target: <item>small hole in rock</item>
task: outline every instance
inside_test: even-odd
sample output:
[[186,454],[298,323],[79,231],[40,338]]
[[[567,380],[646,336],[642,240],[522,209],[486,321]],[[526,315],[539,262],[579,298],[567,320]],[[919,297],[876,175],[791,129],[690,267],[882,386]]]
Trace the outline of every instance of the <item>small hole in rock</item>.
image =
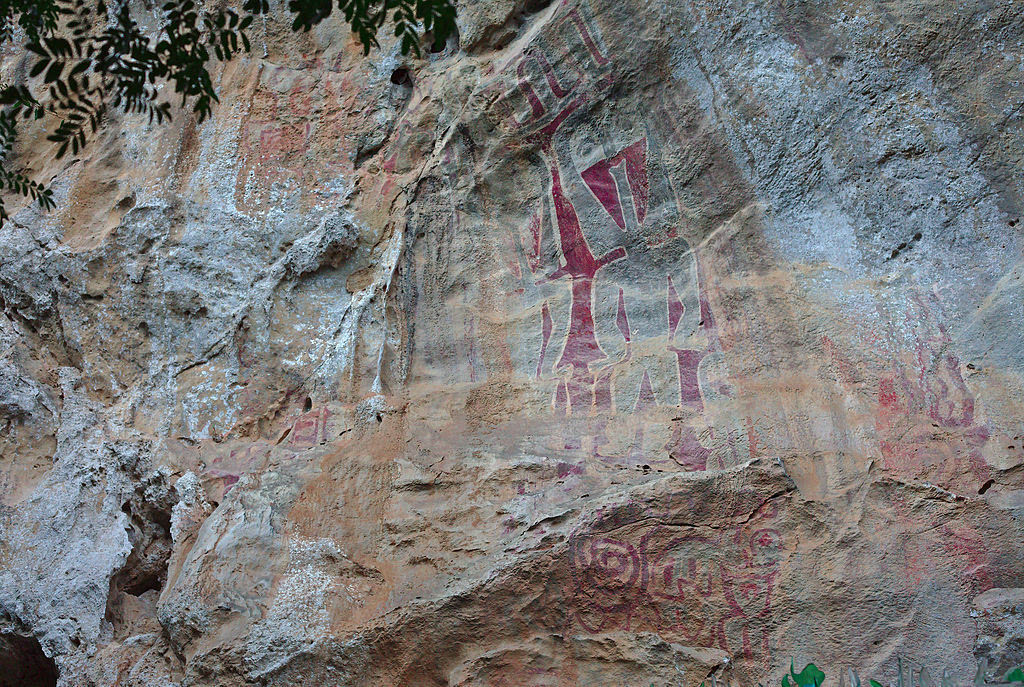
[[376,416],[377,422],[380,423],[382,422],[382,414],[378,413]]
[[0,634],[0,687],[56,687],[58,678],[58,672],[54,661],[45,655],[37,639],[11,633],[9,634]]
[[399,67],[392,72],[390,79],[393,84],[412,87],[412,80],[410,70],[405,67]]
[[922,232],[918,232],[914,234],[913,238],[916,242],[922,239]]
[[305,412],[309,412],[312,408],[312,402],[311,397],[307,396],[304,403],[304,410]]
[[132,549],[123,565],[110,579],[105,618],[113,627],[114,635],[121,638],[128,637],[136,623],[150,617],[155,620],[155,601],[166,580],[169,561],[172,545],[170,533],[171,506],[168,500],[132,499],[121,508],[129,517],[128,535]]
[[994,484],[994,480],[989,479],[982,485],[978,492],[979,496],[985,494],[988,490]]
[[120,212],[125,213],[129,210],[133,208],[135,204],[135,199],[131,196],[126,196],[117,204],[117,208]]

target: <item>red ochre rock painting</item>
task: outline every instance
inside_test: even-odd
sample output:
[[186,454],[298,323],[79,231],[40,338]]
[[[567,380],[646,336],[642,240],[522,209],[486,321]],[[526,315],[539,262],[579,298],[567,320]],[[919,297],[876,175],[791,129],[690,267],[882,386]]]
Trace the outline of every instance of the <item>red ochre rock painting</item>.
[[989,477],[990,470],[980,451],[990,437],[988,429],[975,415],[975,401],[962,376],[960,359],[952,352],[950,336],[938,318],[938,303],[936,297],[917,294],[911,300],[905,318],[907,328],[912,334],[913,355],[911,359],[894,361],[894,371],[879,380],[876,428],[884,466],[903,478],[922,478],[954,491],[975,490]]
[[213,480],[214,496],[218,500],[231,491],[244,475],[262,470],[275,450],[284,454],[288,460],[294,460],[302,452],[327,443],[331,412],[325,407],[298,414],[276,446],[270,442],[260,441],[230,450],[227,454],[215,457],[204,471],[205,475]]
[[[564,283],[570,298],[566,324],[556,323],[547,298],[539,306],[540,344],[533,377],[552,384],[552,407],[557,417],[590,422],[590,429],[582,432],[567,423],[563,449],[584,451],[602,463],[659,466],[692,471],[707,470],[715,431],[704,418],[704,395],[715,392],[719,399],[729,398],[730,388],[719,379],[715,391],[702,387],[702,368],[722,367],[721,351],[707,299],[702,294],[695,257],[685,279],[691,308],[700,311],[689,314],[697,326],[677,341],[677,333],[688,309],[671,273],[660,276],[665,298],[667,353],[674,358],[678,387],[678,410],[667,433],[666,420],[647,417],[660,406],[645,362],[633,357],[634,336],[629,323],[629,299],[619,286],[614,325],[623,341],[623,355],[612,361],[599,340],[595,318],[595,284],[608,265],[632,260],[625,245],[616,245],[596,255],[580,221],[580,191],[586,188],[610,229],[643,233],[655,230],[645,226],[652,200],[648,136],[641,136],[580,170],[567,143],[568,133],[586,116],[587,105],[609,87],[608,62],[594,31],[578,10],[569,11],[563,23],[566,45],[558,63],[570,62],[577,72],[571,84],[566,77],[557,75],[540,48],[531,49],[515,68],[517,83],[505,100],[522,99],[522,114],[504,100],[506,125],[537,146],[545,164],[549,182],[543,208],[530,220],[519,263],[512,262],[517,277],[534,279],[534,284]],[[631,445],[612,447],[606,433],[609,418],[617,413],[632,415]],[[750,458],[749,444],[732,431],[724,434],[731,456],[715,465],[734,464]],[[554,224],[559,261],[546,269],[542,255],[543,230],[549,219]],[[615,408],[616,386],[626,382],[617,378],[635,369],[636,384],[632,406]],[[692,251],[684,239],[678,238],[664,249],[687,255]],[[659,246],[643,239],[642,250],[657,250]],[[671,226],[667,237],[677,237],[679,227]],[[658,203],[676,203],[673,198],[659,197]],[[656,275],[642,274],[649,283]],[[575,199],[568,189],[577,188]],[[557,331],[561,340],[551,341]],[[692,348],[695,338],[701,347]]]
[[[49,214],[19,203],[0,243],[0,624],[9,639],[37,638],[67,684],[412,687],[698,685],[710,674],[736,685],[777,684],[790,662],[816,661],[834,679],[846,660],[890,685],[900,651],[969,683],[976,659],[1017,660],[1009,629],[1024,589],[1022,407],[1020,237],[1012,104],[1020,101],[1012,8],[924,14],[912,3],[837,3],[481,2],[459,2],[461,35],[442,52],[400,57],[390,41],[366,59],[339,17],[296,36],[274,11],[253,26],[254,51],[215,73],[223,107],[210,121],[134,131],[132,116],[106,122],[99,150],[61,167],[29,144],[11,159],[59,189],[68,207]],[[353,253],[335,250],[339,230],[355,239]],[[20,53],[0,57],[16,77]],[[19,660],[0,643],[0,667]]]
[[[568,561],[571,575],[572,623],[580,630],[596,634],[614,631],[655,632],[667,638],[694,646],[718,647],[740,657],[768,659],[768,636],[763,624],[770,614],[780,568],[782,535],[774,524],[779,508],[767,501],[744,523],[721,528],[673,527],[662,523],[655,513],[629,517],[622,527],[629,535],[598,531],[578,532],[570,539]],[[634,527],[634,521],[654,523]]]

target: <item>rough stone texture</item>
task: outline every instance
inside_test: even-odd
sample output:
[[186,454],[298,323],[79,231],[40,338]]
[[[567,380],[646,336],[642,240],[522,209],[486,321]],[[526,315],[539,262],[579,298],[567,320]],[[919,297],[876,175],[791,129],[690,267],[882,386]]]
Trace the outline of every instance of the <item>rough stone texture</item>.
[[[180,113],[169,128],[116,118],[83,159],[55,163],[39,129],[18,154],[39,178],[53,179],[61,209],[47,215],[26,206],[0,234],[0,665],[54,660],[62,686],[508,685],[697,686],[710,675],[744,684],[777,679],[792,660],[894,680],[898,656],[967,680],[981,658],[1000,671],[1023,660],[1024,516],[1024,244],[1019,226],[1024,210],[1024,12],[1016,2],[639,0],[489,0],[462,5],[458,35],[443,52],[403,59],[390,44],[366,60],[337,21],[295,36],[280,11],[256,30],[254,53],[217,74],[222,103],[209,123]],[[5,81],[23,73],[25,56],[12,50],[2,62]]]

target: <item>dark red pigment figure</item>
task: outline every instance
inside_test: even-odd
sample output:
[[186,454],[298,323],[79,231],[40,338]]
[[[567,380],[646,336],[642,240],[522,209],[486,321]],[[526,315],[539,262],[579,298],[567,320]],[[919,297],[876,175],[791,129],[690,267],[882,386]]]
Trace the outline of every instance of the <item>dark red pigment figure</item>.
[[[593,308],[594,279],[604,266],[626,257],[626,248],[619,246],[600,256],[595,256],[582,230],[576,208],[566,192],[562,177],[563,169],[576,172],[570,153],[556,144],[556,134],[559,128],[584,101],[578,97],[537,133],[537,140],[548,164],[551,181],[551,197],[563,263],[542,281],[550,281],[567,278],[571,281],[571,302],[569,327],[555,369],[569,368],[569,376],[556,385],[553,402],[556,411],[564,416],[595,411],[598,415],[611,412],[613,368],[629,360],[631,339],[623,294],[620,290],[616,324],[626,344],[626,353],[622,360],[598,369],[594,368],[608,358],[596,338]],[[628,225],[612,169],[620,165],[624,166],[630,192],[631,208],[638,226],[644,222],[649,202],[649,185],[646,168],[646,139],[640,139],[613,156],[598,162],[578,174],[615,224],[624,229]],[[700,326],[707,335],[709,345],[700,349],[680,348],[675,345],[675,336],[686,310],[671,278],[667,275],[668,350],[677,355],[680,407],[691,411],[689,419],[702,417],[704,408],[699,383],[698,369],[702,360],[711,352],[714,339],[710,314],[705,299],[700,299]],[[693,427],[682,420],[675,423],[672,440],[665,447],[671,460],[688,470],[706,470],[710,450],[701,444]],[[633,414],[640,415],[657,404],[649,377],[645,372],[638,391]],[[542,309],[543,341],[537,371],[539,376],[552,331],[550,311],[545,303]],[[638,464],[643,461],[643,431],[640,427],[626,458]],[[605,423],[598,418],[594,439],[593,454],[599,457],[599,447],[607,440],[603,433]],[[565,444],[566,449],[580,449],[580,437],[568,437]]]
[[[545,277],[546,282],[568,277],[571,281],[571,298],[570,323],[563,348],[554,369],[571,368],[569,380],[560,385],[556,393],[556,408],[559,403],[558,393],[565,393],[570,413],[574,409],[590,409],[594,402],[594,375],[589,366],[607,358],[596,338],[593,311],[593,285],[596,274],[605,265],[626,257],[625,247],[619,246],[600,257],[595,257],[584,235],[574,206],[567,196],[561,181],[560,163],[570,169],[574,169],[570,154],[566,152],[560,155],[554,144],[554,137],[559,127],[581,103],[581,98],[571,103],[538,133],[538,141],[549,166],[551,177],[551,195],[563,260],[563,264]],[[578,440],[569,440],[566,448],[579,448]]]
[[[566,416],[595,409],[598,413],[611,411],[612,364],[597,372],[593,367],[608,358],[596,338],[593,310],[594,279],[601,268],[626,256],[625,248],[619,246],[599,257],[594,255],[583,233],[576,210],[563,188],[561,168],[574,170],[568,151],[560,153],[554,144],[554,137],[559,127],[579,104],[577,99],[539,133],[541,149],[547,160],[552,181],[551,196],[564,263],[546,277],[548,281],[568,277],[571,281],[570,322],[562,351],[555,365],[556,370],[570,368],[570,376],[555,389],[555,408]],[[642,224],[647,209],[649,189],[645,164],[647,139],[641,139],[614,156],[598,162],[579,175],[619,228],[627,226],[617,186],[611,172],[612,167],[624,164],[637,223]],[[711,352],[710,347],[697,350],[675,347],[675,335],[685,312],[685,306],[669,275],[667,281],[668,350],[676,355],[679,381],[680,406],[700,418],[703,410],[698,374],[699,363]],[[688,470],[705,470],[710,451],[699,442],[695,428],[679,420],[673,430],[673,437],[666,449],[671,459]],[[638,390],[634,413],[638,415],[657,404],[646,370]],[[623,294],[620,290],[617,324],[627,346],[626,361],[630,355],[630,336]],[[626,458],[637,463],[642,462],[643,430],[640,426]],[[700,324],[708,331],[711,325],[710,315],[702,301]],[[596,456],[603,439],[603,426],[598,426],[593,451]],[[566,442],[566,449],[580,449],[580,439],[573,437]],[[542,355],[546,352],[550,329],[545,321]]]
[[[671,277],[667,277],[667,301],[669,342],[668,350],[676,354],[681,408],[690,409],[695,417],[702,417],[704,408],[699,383],[699,366],[704,357],[712,352],[711,346],[700,350],[675,347],[676,332],[685,312],[685,305],[679,297]],[[674,461],[690,471],[705,470],[710,451],[701,444],[692,426],[679,421],[674,424],[672,441],[665,447]],[[701,316],[699,324],[708,332],[709,343],[714,341],[710,311],[702,297],[700,303]]]
[[[537,284],[567,279],[571,297],[569,320],[554,369],[560,376],[553,392],[552,407],[560,417],[592,418],[588,430],[566,424],[565,449],[581,449],[584,431],[592,438],[591,456],[607,462],[675,463],[689,470],[705,470],[711,451],[701,444],[692,423],[704,421],[698,368],[708,355],[719,350],[705,299],[691,296],[700,291],[696,278],[684,285],[692,299],[690,313],[667,274],[668,350],[676,355],[683,417],[675,422],[672,437],[660,456],[644,456],[644,419],[658,405],[649,374],[642,374],[633,408],[637,423],[632,446],[619,456],[600,456],[600,449],[609,443],[605,431],[613,409],[613,386],[616,373],[633,358],[624,292],[619,292],[616,325],[625,343],[625,354],[611,362],[597,339],[594,314],[595,279],[603,267],[628,257],[624,244],[596,256],[583,230],[579,212],[596,201],[608,216],[610,232],[638,232],[647,219],[652,191],[647,169],[648,141],[644,136],[580,171],[576,168],[563,125],[579,116],[589,101],[612,85],[610,61],[586,11],[576,7],[558,21],[557,44],[545,49],[543,38],[514,64],[515,85],[495,101],[503,124],[537,144],[550,173],[550,211],[556,225],[562,262]],[[548,301],[541,306],[541,345],[534,376],[541,379],[555,328]],[[531,223],[533,242],[526,254],[529,271],[540,269],[542,222],[537,216]],[[694,349],[677,345],[675,335],[686,315],[687,322],[681,342],[701,332],[704,346]],[[671,227],[664,235],[675,238],[677,228]],[[676,247],[689,254],[685,244]],[[550,49],[558,59],[548,59]]]

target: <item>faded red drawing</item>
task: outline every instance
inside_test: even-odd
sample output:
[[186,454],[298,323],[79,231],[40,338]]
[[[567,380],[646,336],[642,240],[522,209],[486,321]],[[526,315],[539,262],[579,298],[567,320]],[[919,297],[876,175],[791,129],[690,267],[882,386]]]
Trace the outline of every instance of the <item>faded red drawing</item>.
[[660,518],[649,513],[625,523],[625,531],[635,532],[630,523],[654,521],[628,537],[615,534],[618,530],[579,532],[570,539],[569,558],[575,624],[587,632],[599,633],[620,630],[654,632],[701,646],[715,646],[743,657],[768,659],[767,623],[780,569],[782,535],[774,525],[778,512],[776,506],[768,501],[745,523],[722,529],[683,530],[663,524]]
[[310,448],[316,445],[326,443],[327,439],[328,422],[330,414],[326,406],[316,410],[302,414],[294,421],[289,436],[289,444],[296,448]]
[[259,468],[270,454],[270,445],[263,442],[257,442],[240,448],[232,449],[227,456],[215,457],[205,472],[219,483],[219,493],[213,493],[214,498],[221,498],[233,488],[242,476]]
[[935,296],[914,295],[910,300],[905,317],[905,328],[912,333],[912,357],[894,360],[894,371],[879,380],[876,428],[884,466],[902,477],[926,479],[952,490],[977,489],[989,476],[990,470],[980,451],[989,438],[988,427],[976,419],[974,398],[962,376],[960,359],[953,351],[952,342],[939,317],[939,305]]

